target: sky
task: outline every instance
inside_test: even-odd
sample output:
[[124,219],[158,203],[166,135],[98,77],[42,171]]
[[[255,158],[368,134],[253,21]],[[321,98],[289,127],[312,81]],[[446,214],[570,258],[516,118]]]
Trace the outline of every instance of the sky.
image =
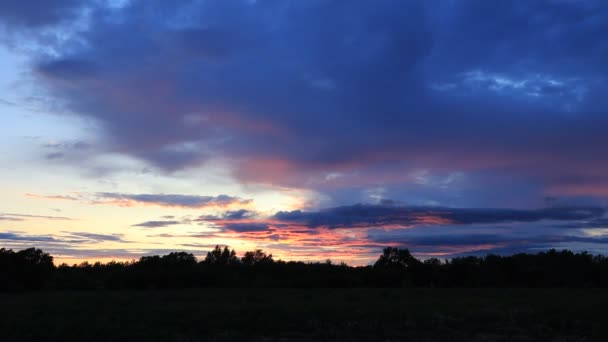
[[0,8],[0,247],[20,249],[34,246],[52,254],[57,262],[131,260],[146,255],[183,251],[202,257],[216,245],[228,245],[239,253],[260,248],[283,260],[322,261],[328,259],[360,266],[373,262],[385,246],[403,247],[420,258],[494,254],[533,253],[553,248],[607,254],[608,250],[608,62],[608,2],[602,0],[482,1],[478,0],[412,1],[390,0],[225,0],[148,1],[144,0],[2,0]]

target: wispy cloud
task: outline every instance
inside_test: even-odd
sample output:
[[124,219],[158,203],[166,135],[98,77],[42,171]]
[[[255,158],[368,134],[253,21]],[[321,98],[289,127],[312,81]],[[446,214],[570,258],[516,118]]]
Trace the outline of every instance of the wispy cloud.
[[243,206],[253,203],[253,199],[245,199],[235,196],[223,195],[209,196],[174,194],[133,194],[102,192],[96,193],[75,193],[68,195],[51,195],[25,194],[29,197],[42,199],[80,201],[84,203],[123,206],[146,205],[152,205],[164,207],[176,207],[197,209],[208,208],[224,208],[237,205]]
[[49,242],[58,241],[54,237],[45,235],[28,235],[20,234],[12,232],[0,232],[0,240],[18,241],[29,242]]
[[83,198],[79,193],[73,193],[69,195],[46,195],[30,193],[26,193],[25,196],[30,198],[39,199],[59,200],[76,201],[84,200],[84,196]]
[[109,241],[112,242],[128,242],[123,239],[123,234],[105,234],[85,232],[74,232],[64,231],[58,234],[38,235],[33,235],[21,232],[10,231],[8,232],[0,232],[0,240],[43,242],[50,242],[63,243],[67,245],[71,245],[86,244]]
[[216,215],[203,215],[196,219],[198,221],[221,221],[238,220],[249,219],[253,218],[258,214],[254,211],[249,210],[245,209],[241,209],[237,210],[229,210]]
[[254,201],[250,199],[243,199],[239,197],[226,195],[210,196],[187,195],[173,194],[133,194],[111,193],[96,193],[95,196],[101,204],[105,202],[121,205],[146,204],[170,207],[178,207],[191,208],[226,207],[233,205],[247,205]]
[[148,221],[137,224],[134,224],[133,227],[158,228],[161,227],[165,227],[182,224],[184,223],[180,221],[169,220],[166,220],[164,221]]
[[57,220],[73,220],[72,218],[59,216],[34,215],[24,214],[4,213],[0,213],[0,220],[13,221],[19,221],[29,219],[36,219]]
[[82,243],[88,241],[93,242],[101,242],[106,241],[121,242],[125,242],[122,234],[104,234],[85,232],[65,232],[69,238],[83,239]]

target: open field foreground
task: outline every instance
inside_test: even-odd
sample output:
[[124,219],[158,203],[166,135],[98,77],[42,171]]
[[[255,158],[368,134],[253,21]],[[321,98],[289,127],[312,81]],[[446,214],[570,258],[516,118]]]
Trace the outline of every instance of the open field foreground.
[[122,291],[44,292],[0,295],[0,329],[3,341],[297,341],[590,341],[608,341],[608,320],[604,312],[608,302],[608,291],[597,289],[202,289],[175,291]]

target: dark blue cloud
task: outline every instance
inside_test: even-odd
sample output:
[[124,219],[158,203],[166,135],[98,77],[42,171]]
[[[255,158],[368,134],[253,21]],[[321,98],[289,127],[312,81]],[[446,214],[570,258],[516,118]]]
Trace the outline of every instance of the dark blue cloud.
[[245,209],[241,209],[237,210],[229,210],[222,213],[218,215],[202,215],[196,220],[201,221],[209,221],[232,220],[238,220],[249,219],[254,217],[258,214],[253,211]]
[[434,235],[405,237],[400,239],[386,235],[373,237],[370,241],[381,243],[399,243],[403,245],[414,247],[436,247],[438,251],[446,247],[471,246],[493,245],[502,246],[511,246],[516,245],[520,246],[537,247],[540,245],[550,246],[559,243],[577,242],[586,243],[607,244],[608,240],[607,236],[595,237],[568,235],[545,235],[541,234],[527,237],[523,236],[502,236],[498,234],[493,234],[481,233],[479,234],[456,234]]
[[39,242],[43,243],[48,242],[55,246],[62,245],[70,246],[71,245],[101,242],[105,241],[124,242],[128,242],[123,239],[121,234],[103,234],[84,232],[62,232],[65,234],[59,235],[36,235],[22,234],[18,232],[4,232],[0,234],[0,240],[31,242]]
[[[316,189],[332,196],[342,205],[348,197],[378,184],[394,190],[390,197],[405,200],[415,197],[442,204],[514,206],[518,197],[524,207],[548,194],[565,197],[608,197],[608,168],[602,147],[608,145],[606,115],[608,82],[604,59],[607,55],[608,6],[605,1],[466,1],[436,3],[425,1],[208,1],[153,2],[133,0],[123,7],[91,7],[88,25],[76,31],[69,23],[79,6],[59,1],[45,12],[31,5],[20,5],[17,12],[23,18],[44,13],[66,13],[41,19],[19,20],[34,27],[40,23],[54,23],[73,33],[73,39],[55,42],[35,57],[34,69],[52,96],[62,100],[69,112],[96,120],[104,132],[106,149],[139,158],[163,170],[171,171],[199,165],[210,159],[227,157],[237,164],[232,174],[243,182],[259,182]],[[440,182],[458,170],[467,176],[458,182]],[[412,174],[420,170],[428,171],[428,180],[418,182]]]
[[255,215],[255,212],[253,212],[249,210],[243,209],[238,210],[228,211],[223,214],[223,218],[226,219],[242,219],[249,218]]
[[399,230],[373,229],[367,231],[368,242],[383,245],[397,245],[408,248],[417,254],[423,256],[444,255],[448,257],[464,255],[484,255],[490,253],[496,254],[533,253],[554,248],[561,249],[565,248],[580,251],[588,251],[594,253],[605,253],[608,240],[606,235],[599,229],[596,234],[588,235],[590,230],[603,227],[581,221],[564,229],[563,225],[555,221],[499,224],[452,225],[421,227]]
[[257,232],[266,231],[269,229],[269,225],[264,223],[230,223],[222,225],[223,229],[235,232],[241,232],[239,233],[248,232]]
[[191,224],[195,222],[212,222],[232,231],[250,231],[265,230],[269,228],[268,224],[257,222],[238,222],[240,221],[253,219],[257,214],[256,212],[245,209],[241,209],[237,210],[227,210],[216,215],[202,215],[194,219],[187,217],[175,221],[173,216],[166,216],[164,220],[158,220],[148,221],[133,225],[135,227],[154,228],[167,227],[182,224]]
[[58,241],[51,236],[43,236],[29,235],[25,235],[9,232],[0,232],[0,240],[16,241],[33,242],[47,242]]
[[85,3],[83,0],[32,0],[28,1],[12,0],[3,0],[0,4],[0,23],[3,21],[12,25],[40,27],[38,26],[54,25],[77,18],[79,11]]
[[96,67],[83,60],[74,60],[64,59],[60,60],[51,61],[38,65],[38,71],[43,75],[52,78],[57,78],[67,80],[89,79],[95,77]]
[[424,224],[459,224],[466,225],[495,223],[536,222],[545,220],[558,221],[578,221],[599,219],[606,213],[605,209],[597,207],[560,207],[528,210],[510,209],[472,208],[420,207],[411,207],[388,205],[374,205],[360,204],[356,205],[332,208],[316,212],[304,212],[299,210],[288,212],[279,212],[272,217],[277,220],[287,222],[296,222],[304,224],[310,227],[327,226],[331,228],[350,227],[362,227],[366,228],[375,226],[380,227],[387,225],[401,225],[406,226]]

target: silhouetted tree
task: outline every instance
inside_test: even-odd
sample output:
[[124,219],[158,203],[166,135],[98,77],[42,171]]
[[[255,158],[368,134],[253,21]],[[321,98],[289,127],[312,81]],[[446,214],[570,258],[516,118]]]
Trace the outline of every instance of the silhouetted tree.
[[23,289],[40,289],[45,287],[46,283],[52,276],[55,267],[53,263],[53,257],[39,249],[30,248],[16,252],[2,248],[0,251],[0,279],[4,279],[0,287],[4,289],[14,290]]
[[162,262],[167,265],[180,266],[191,266],[197,263],[196,257],[192,254],[184,252],[173,252],[169,254],[162,257]]
[[257,250],[246,252],[241,259],[241,263],[244,265],[250,266],[262,264],[271,264],[273,261],[272,253],[268,255],[260,249]]
[[222,249],[218,244],[212,251],[208,252],[206,257],[203,263],[210,265],[234,265],[239,263],[239,260],[234,250],[229,250],[227,245]]
[[383,253],[375,263],[373,267],[380,268],[410,268],[420,264],[419,260],[412,256],[408,249],[401,249],[393,247],[387,247],[383,249]]

